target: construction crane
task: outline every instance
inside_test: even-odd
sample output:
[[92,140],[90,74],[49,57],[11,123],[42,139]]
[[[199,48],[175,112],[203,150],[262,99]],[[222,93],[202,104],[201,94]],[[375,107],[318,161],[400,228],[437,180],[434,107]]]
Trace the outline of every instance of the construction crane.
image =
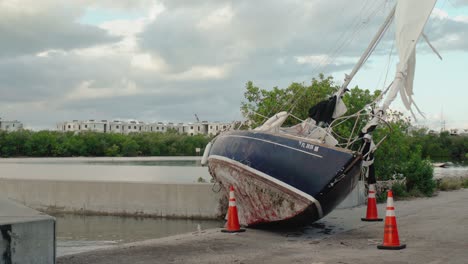
[[200,121],[196,113],[194,114],[197,121],[199,124]]

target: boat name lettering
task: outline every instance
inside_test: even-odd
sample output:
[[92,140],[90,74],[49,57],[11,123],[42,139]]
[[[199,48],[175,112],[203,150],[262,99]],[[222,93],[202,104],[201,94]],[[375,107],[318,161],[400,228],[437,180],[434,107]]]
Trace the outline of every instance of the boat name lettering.
[[316,153],[319,149],[319,146],[316,146],[312,144],[300,141],[298,142],[300,147],[303,148],[315,151]]

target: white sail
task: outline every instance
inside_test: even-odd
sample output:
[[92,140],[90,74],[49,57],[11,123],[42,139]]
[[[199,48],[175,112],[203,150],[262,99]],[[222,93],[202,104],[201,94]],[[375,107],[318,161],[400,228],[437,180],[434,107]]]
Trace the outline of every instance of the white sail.
[[434,7],[437,0],[398,0],[395,13],[396,43],[399,54],[399,62],[397,66],[396,75],[392,85],[381,109],[384,111],[388,108],[399,92],[405,106],[409,111],[414,103],[412,98],[413,94],[413,83],[415,68],[415,46]]

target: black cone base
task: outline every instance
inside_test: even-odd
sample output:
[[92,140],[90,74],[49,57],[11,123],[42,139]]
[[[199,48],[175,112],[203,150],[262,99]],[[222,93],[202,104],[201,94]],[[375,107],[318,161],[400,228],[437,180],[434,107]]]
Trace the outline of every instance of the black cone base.
[[379,249],[394,250],[398,250],[406,248],[406,244],[402,244],[398,246],[390,246],[378,245],[377,248]]
[[240,228],[239,230],[232,230],[222,229],[221,232],[228,233],[233,233],[244,232],[247,230],[245,229]]
[[370,218],[372,219],[365,218],[361,218],[362,221],[373,222],[379,221],[383,221],[383,219],[381,218]]

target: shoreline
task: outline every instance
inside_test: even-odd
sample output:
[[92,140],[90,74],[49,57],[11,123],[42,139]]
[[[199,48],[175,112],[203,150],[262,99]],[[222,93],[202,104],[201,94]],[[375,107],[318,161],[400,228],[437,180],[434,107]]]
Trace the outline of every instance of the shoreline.
[[201,160],[202,156],[149,156],[127,157],[86,157],[83,156],[79,157],[9,157],[5,158],[0,156],[0,163],[8,163],[14,161],[18,163],[24,162],[31,163],[35,162],[54,161],[72,161],[76,162],[95,161],[119,161],[117,162],[124,161],[164,161],[181,160],[183,161],[187,160],[194,161]]
[[[137,263],[266,263],[274,264],[285,263],[322,263],[339,263],[344,260],[349,263],[463,263],[468,257],[466,238],[468,234],[466,213],[468,209],[468,189],[447,192],[441,192],[438,196],[430,198],[420,198],[408,201],[395,201],[395,207],[401,243],[406,243],[409,248],[399,251],[382,251],[375,248],[381,242],[383,234],[383,222],[368,223],[359,221],[365,212],[365,206],[348,209],[337,209],[323,219],[309,227],[299,230],[271,230],[249,229],[245,233],[235,234],[220,233],[220,229],[210,229],[162,238],[129,243],[105,249],[64,256],[57,259],[58,264],[69,264],[92,263],[102,264]],[[378,208],[381,215],[385,215],[384,211],[385,205],[380,204]],[[450,218],[444,217],[450,214]]]

